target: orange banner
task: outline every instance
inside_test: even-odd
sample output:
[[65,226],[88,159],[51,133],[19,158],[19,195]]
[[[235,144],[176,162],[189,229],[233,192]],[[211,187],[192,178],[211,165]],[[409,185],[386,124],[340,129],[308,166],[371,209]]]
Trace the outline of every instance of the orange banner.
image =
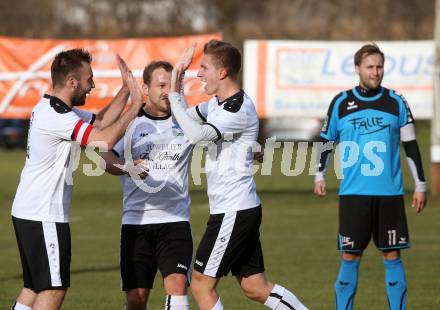
[[56,54],[61,51],[76,48],[86,48],[93,56],[92,68],[94,73],[95,88],[87,99],[84,109],[96,112],[106,105],[117,92],[121,85],[120,74],[115,61],[115,53],[121,54],[141,84],[143,68],[152,60],[164,60],[175,63],[182,52],[193,43],[197,42],[197,46],[192,64],[185,75],[185,91],[190,105],[209,99],[204,93],[202,83],[196,78],[198,66],[203,52],[203,45],[211,39],[221,39],[221,35],[215,34],[207,35],[138,39],[94,40],[65,40],[43,39],[28,39],[0,37],[0,118],[28,118],[34,105],[38,102],[41,96],[51,91],[50,66]]

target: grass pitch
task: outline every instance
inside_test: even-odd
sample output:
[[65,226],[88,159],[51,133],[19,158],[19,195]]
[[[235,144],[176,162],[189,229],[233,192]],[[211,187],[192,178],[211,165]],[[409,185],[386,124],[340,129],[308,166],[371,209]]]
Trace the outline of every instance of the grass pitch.
[[[271,177],[256,173],[257,186],[263,205],[262,241],[267,274],[270,279],[290,289],[311,309],[334,309],[333,285],[338,271],[339,255],[336,249],[337,217],[337,183],[334,173],[330,173],[328,182],[329,192],[326,198],[319,199],[312,194],[313,178],[305,172],[295,177],[288,177],[282,174],[280,166],[281,150],[276,153]],[[81,171],[77,171],[75,177],[75,190],[70,214],[72,235],[72,246],[71,287],[67,294],[63,309],[122,309],[124,296],[120,289],[118,260],[121,205],[121,192],[118,178],[112,176],[86,177]],[[416,215],[410,207],[412,180],[405,167],[406,200],[408,220],[413,248],[403,252],[403,259],[406,269],[408,288],[408,309],[440,309],[440,238],[439,234],[440,212],[440,200],[430,199],[428,207],[420,215]],[[8,309],[22,285],[19,257],[10,217],[10,210],[25,157],[24,151],[10,151],[0,150],[1,183],[0,195],[0,309]],[[355,304],[356,309],[387,309],[383,265],[378,251],[371,244],[365,253],[360,269],[360,278]],[[209,212],[204,179],[201,186],[191,186],[192,205],[191,212],[194,241],[197,246],[205,227]],[[219,291],[226,309],[266,309],[262,306],[249,300],[243,296],[234,278],[228,276],[220,282]],[[425,170],[429,181],[429,124],[421,122],[418,127],[419,144],[424,158]],[[149,309],[163,309],[164,295],[161,277],[157,276],[150,298]]]

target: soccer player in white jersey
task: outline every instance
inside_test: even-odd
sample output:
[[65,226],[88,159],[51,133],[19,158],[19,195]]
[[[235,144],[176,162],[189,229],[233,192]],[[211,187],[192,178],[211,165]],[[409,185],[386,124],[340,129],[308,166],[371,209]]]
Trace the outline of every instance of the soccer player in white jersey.
[[[112,152],[105,153],[106,170],[113,175],[122,175],[121,180],[123,191],[123,204],[121,236],[120,261],[122,288],[126,293],[126,310],[145,310],[158,268],[162,275],[166,294],[165,309],[172,310],[180,310],[189,309],[187,290],[193,247],[189,216],[190,200],[188,190],[188,171],[193,147],[171,115],[170,104],[168,99],[173,65],[164,61],[153,61],[143,71],[143,92],[147,99],[144,107],[140,111],[138,116],[128,129],[125,135],[115,146]],[[146,160],[149,164],[148,176],[141,180],[131,177],[119,168],[134,160]]]
[[[120,139],[129,123],[136,115],[142,105],[142,93],[133,76],[122,59],[116,57],[123,79],[123,86],[110,104],[96,115],[76,108],[85,104],[86,97],[94,87],[93,74],[91,67],[92,56],[86,51],[79,48],[58,53],[51,66],[51,74],[53,89],[52,95],[45,95],[34,108],[31,115],[27,149],[27,156],[12,208],[12,219],[19,249],[23,271],[24,286],[11,309],[18,310],[51,310],[60,308],[70,282],[70,266],[71,254],[70,231],[68,220],[68,212],[71,204],[72,180],[72,159],[80,149],[75,144],[105,147],[111,147]],[[132,97],[132,106],[122,113],[129,95]]]
[[238,85],[237,77],[241,67],[241,55],[238,49],[226,42],[212,40],[205,45],[198,76],[205,85],[206,94],[214,96],[211,100],[200,104],[194,108],[186,109],[183,96],[178,92],[182,73],[190,64],[194,48],[187,50],[187,61],[175,67],[169,96],[173,115],[191,142],[211,141],[206,158],[206,164],[210,210],[210,216],[205,233],[200,243],[196,254],[191,289],[200,310],[224,309],[215,288],[221,277],[231,272],[237,279],[244,293],[247,297],[272,309],[307,309],[289,290],[277,284],[270,282],[266,277],[260,240],[261,206],[253,177],[253,158],[252,149],[257,139],[259,122],[254,103]]

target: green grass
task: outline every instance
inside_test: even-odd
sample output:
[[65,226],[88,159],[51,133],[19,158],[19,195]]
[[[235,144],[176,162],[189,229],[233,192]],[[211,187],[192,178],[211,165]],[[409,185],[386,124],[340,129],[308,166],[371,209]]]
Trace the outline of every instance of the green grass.
[[[281,149],[276,154],[271,176],[256,175],[258,190],[263,203],[262,241],[268,278],[293,290],[310,309],[334,309],[333,285],[338,269],[339,255],[336,249],[337,215],[337,182],[332,172],[328,177],[329,195],[321,200],[312,195],[313,178],[305,173],[295,177],[283,176],[280,167]],[[121,193],[118,179],[111,176],[87,177],[80,171],[76,171],[75,188],[71,211],[72,249],[71,284],[63,309],[121,309],[124,297],[121,291],[118,263]],[[428,208],[418,216],[408,206],[407,211],[413,248],[404,252],[404,262],[406,269],[408,285],[408,309],[440,309],[440,238],[439,233],[440,213],[440,200],[430,200]],[[2,182],[0,189],[0,309],[7,309],[22,286],[20,261],[10,218],[10,209],[24,160],[24,152],[0,150],[0,167]],[[378,251],[371,244],[364,256],[361,266],[359,286],[355,302],[356,309],[387,309],[383,265]],[[199,242],[208,218],[208,204],[203,180],[203,186],[192,186],[191,196],[193,202],[191,212],[195,247]],[[220,282],[219,291],[226,309],[264,309],[264,307],[245,299],[233,277],[226,277]],[[427,123],[420,123],[418,135],[427,175],[429,180],[429,129]],[[158,275],[149,303],[150,309],[163,309],[164,294],[161,279]],[[405,182],[410,195],[413,183],[405,167]],[[406,202],[409,206],[410,196],[406,195]]]

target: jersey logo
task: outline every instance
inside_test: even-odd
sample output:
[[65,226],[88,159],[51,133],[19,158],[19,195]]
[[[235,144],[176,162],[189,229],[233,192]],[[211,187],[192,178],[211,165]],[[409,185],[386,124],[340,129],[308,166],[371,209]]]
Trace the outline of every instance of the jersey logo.
[[199,266],[203,267],[204,263],[198,260],[195,260],[195,264],[199,265]]
[[351,110],[357,108],[358,108],[358,104],[357,106],[354,101],[350,101],[349,103],[348,101],[348,105],[347,110]]
[[363,117],[359,118],[354,118],[348,121],[352,124],[354,130],[359,130],[361,131],[361,135],[366,135],[371,134],[387,129],[390,131],[390,124],[384,124],[383,119],[383,117],[372,117],[368,118],[366,117]]
[[340,236],[341,241],[342,245],[342,247],[347,248],[345,247],[349,247],[354,248],[354,241],[352,241],[350,237],[344,236]]
[[182,268],[180,269],[188,270],[188,267],[182,264],[178,263],[177,266],[177,268]]
[[400,239],[398,243],[401,244],[406,244],[407,243],[407,239],[404,237],[400,237]]

